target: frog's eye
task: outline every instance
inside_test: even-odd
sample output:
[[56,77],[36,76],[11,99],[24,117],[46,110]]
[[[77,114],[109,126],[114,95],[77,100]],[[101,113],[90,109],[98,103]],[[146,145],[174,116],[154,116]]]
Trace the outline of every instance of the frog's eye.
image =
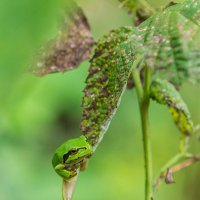
[[78,151],[78,149],[74,148],[72,148],[68,153],[63,155],[63,159],[64,163],[66,162],[70,155],[73,155],[77,153]]
[[76,154],[78,151],[78,149],[74,148],[73,147],[70,151],[70,154]]

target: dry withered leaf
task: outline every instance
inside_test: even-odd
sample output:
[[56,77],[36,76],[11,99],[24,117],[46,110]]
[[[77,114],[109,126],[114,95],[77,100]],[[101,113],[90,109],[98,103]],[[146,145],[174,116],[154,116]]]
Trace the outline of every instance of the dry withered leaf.
[[81,62],[87,59],[90,55],[92,47],[94,44],[94,40],[92,36],[88,22],[81,8],[74,3],[69,7],[67,14],[66,12],[64,18],[64,23],[60,29],[56,38],[50,41],[43,47],[42,47],[37,59],[37,61],[31,69],[32,73],[36,75],[41,76],[49,74],[49,73],[62,72],[74,69],[74,68],[78,67]]

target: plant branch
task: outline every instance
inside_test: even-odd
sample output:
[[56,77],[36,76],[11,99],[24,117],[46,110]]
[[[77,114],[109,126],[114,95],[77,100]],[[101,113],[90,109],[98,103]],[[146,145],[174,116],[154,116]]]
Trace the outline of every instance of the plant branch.
[[176,165],[170,168],[172,171],[174,173],[179,171],[196,163],[200,161],[200,154],[196,155],[195,155],[179,164]]
[[132,75],[134,82],[137,94],[139,103],[142,101],[143,95],[143,87],[141,82],[139,70],[135,68],[134,68],[132,72]]
[[63,184],[62,188],[63,200],[72,200],[73,194],[75,187],[75,186],[77,179],[78,175],[68,180],[64,180],[63,178]]
[[151,77],[151,73],[150,68],[146,67],[145,69],[145,73],[144,88],[142,85],[140,78],[138,69],[133,69],[133,73],[132,73],[134,81],[136,88],[140,110],[142,128],[143,138],[144,159],[145,163],[145,200],[151,200],[152,198],[152,156],[150,139],[149,134],[148,114],[149,106],[149,90]]
[[185,156],[185,154],[181,152],[182,153],[180,153],[176,155],[167,162],[161,169],[159,174],[155,180],[154,183],[153,187],[153,191],[156,192],[158,189],[162,181],[165,177],[165,176],[167,169],[168,169],[175,164],[181,159]]
[[184,134],[181,134],[181,137],[179,145],[180,152],[183,152],[181,153],[186,154],[188,150],[189,146],[189,141],[190,137]]
[[133,64],[132,68],[133,68],[132,72],[132,76],[135,86],[137,94],[138,100],[138,102],[141,102],[143,97],[143,88],[142,83],[140,77],[140,71],[139,67],[143,61],[142,58],[142,57],[143,56],[139,55]]
[[180,142],[179,147],[179,153],[170,159],[161,169],[158,176],[155,178],[153,187],[153,191],[156,192],[158,189],[163,179],[167,177],[166,176],[171,174],[171,166],[175,165],[178,162],[183,158],[186,158],[188,155],[188,143],[189,137],[184,134],[181,134]]
[[145,175],[146,179],[145,184],[145,200],[151,200],[152,198],[152,158],[151,145],[149,133],[148,114],[150,98],[149,100],[149,92],[151,76],[151,70],[150,68],[146,66],[145,71],[144,89],[144,93],[142,101],[140,105],[141,123],[142,123],[143,141],[144,156],[145,164]]
[[151,69],[150,68],[146,66],[145,69],[145,73],[144,88],[144,97],[149,103],[149,92],[151,81]]
[[200,128],[200,124],[196,125],[194,128],[194,132],[198,140],[200,141],[200,133],[199,135]]
[[156,12],[156,11],[148,1],[144,0],[140,0],[140,3],[145,7],[153,14],[157,13]]
[[[153,14],[157,12],[156,11],[153,7],[148,1],[144,0],[139,0],[139,3]],[[119,8],[122,8],[125,4],[129,2],[129,0],[124,0],[119,6]]]
[[[196,155],[195,155],[176,165],[168,168],[157,178],[155,187],[153,188],[158,188],[163,180],[165,179],[165,182],[169,184],[174,183],[173,176],[173,174],[177,172],[182,170],[183,169],[192,165],[200,161],[200,154]],[[177,159],[180,159],[181,157],[182,156],[177,156]]]
[[145,184],[145,200],[151,200],[152,198],[152,190],[151,192],[152,184],[152,163],[151,146],[149,134],[148,116],[148,112],[149,104],[147,101],[143,101],[143,102],[140,108],[141,118],[142,125],[143,139],[144,158],[145,162],[145,175],[146,179]]
[[181,134],[181,137],[179,147],[180,152],[169,160],[166,164],[162,167],[158,176],[154,181],[153,190],[155,192],[157,191],[163,179],[166,178],[166,174],[170,174],[168,173],[167,173],[170,168],[170,167],[174,165],[178,162],[183,158],[187,157],[188,153],[188,143],[189,137],[183,134]]

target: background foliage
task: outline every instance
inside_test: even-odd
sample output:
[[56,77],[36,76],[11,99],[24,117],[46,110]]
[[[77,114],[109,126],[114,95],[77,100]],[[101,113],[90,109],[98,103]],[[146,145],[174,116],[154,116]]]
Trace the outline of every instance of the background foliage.
[[[40,78],[24,72],[38,48],[49,38],[55,35],[56,29],[56,21],[58,17],[59,9],[64,5],[64,0],[55,1],[51,0],[39,1],[40,0],[30,1],[22,0],[10,2],[4,0],[0,2],[0,22],[1,26],[0,35],[0,155],[0,199],[9,200],[25,200],[46,199],[53,200],[58,199],[61,195],[60,191],[61,181],[54,172],[50,162],[56,147],[67,139],[80,135],[79,126],[82,111],[80,107],[83,87],[89,65],[86,61],[79,69],[63,74],[55,74]],[[135,92],[131,91],[126,91],[119,110],[113,120],[109,129],[91,161],[87,171],[80,175],[75,195],[75,200],[82,199],[92,200],[133,199],[142,199],[144,179],[143,168],[142,143],[138,107]],[[152,102],[150,118],[153,147],[154,170],[158,170],[162,164],[178,151],[178,145],[179,133],[172,121],[167,109]],[[124,11],[118,8],[118,2],[114,0],[103,0],[99,1],[85,0],[79,0],[87,16],[96,40],[111,29],[132,24],[131,20]],[[177,183],[169,186],[163,185],[157,194],[155,199],[171,199],[184,200],[199,199],[200,195],[199,190],[199,165],[197,164],[177,174],[175,178]],[[189,84],[185,84],[180,92],[188,105],[195,123],[200,122],[199,86],[193,86]],[[199,149],[199,144],[194,138],[193,145],[194,151]],[[157,6],[168,1],[155,1],[151,3]]]

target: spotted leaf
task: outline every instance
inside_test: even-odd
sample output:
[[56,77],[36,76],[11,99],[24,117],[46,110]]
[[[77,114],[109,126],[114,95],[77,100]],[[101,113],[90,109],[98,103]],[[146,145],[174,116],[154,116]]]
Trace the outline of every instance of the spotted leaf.
[[190,114],[186,104],[185,103],[181,97],[179,93],[172,84],[165,80],[157,79],[152,82],[150,89],[150,97],[154,100],[160,104],[167,105],[172,116],[174,121],[179,129],[183,134],[188,135],[192,134],[193,130],[193,124],[191,120]]
[[186,80],[190,80],[199,77],[199,72],[197,76],[197,68],[199,65],[199,59],[197,47],[200,45],[199,34],[199,27],[190,20],[184,17],[181,13],[182,5],[178,4],[168,8],[162,12],[156,14],[151,17],[139,26],[138,28],[140,32],[141,46],[140,50],[144,56],[144,66],[147,65],[152,68],[153,74],[157,77],[163,78],[168,80],[174,84],[174,85],[179,86]]
[[84,90],[84,95],[82,104],[83,108],[83,113],[81,123],[81,129],[83,133],[94,147],[99,143],[104,134],[107,129],[112,118],[115,112],[118,107],[122,94],[126,87],[127,81],[132,69],[132,66],[136,58],[136,44],[134,38],[136,30],[130,27],[124,27],[116,30],[111,31],[110,33],[99,40],[93,57],[91,60],[91,65],[89,70],[89,74],[86,81],[86,86]]
[[181,14],[183,15],[191,21],[198,25],[199,27],[200,25],[200,1],[198,0],[185,0],[185,1],[182,6],[181,9]]

